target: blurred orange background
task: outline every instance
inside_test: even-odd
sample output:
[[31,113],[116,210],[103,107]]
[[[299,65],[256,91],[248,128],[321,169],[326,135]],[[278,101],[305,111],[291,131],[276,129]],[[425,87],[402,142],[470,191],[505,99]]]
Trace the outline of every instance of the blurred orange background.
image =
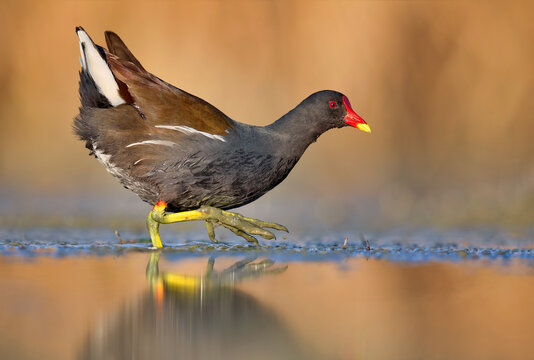
[[198,1],[192,2],[50,1],[6,1],[0,14],[0,188],[0,211],[6,224],[21,214],[51,215],[49,207],[68,217],[76,207],[84,217],[98,212],[81,202],[93,202],[118,212],[144,213],[150,208],[123,189],[75,138],[70,127],[79,103],[77,91],[79,52],[74,26],[82,25],[97,43],[104,44],[103,31],[115,30],[149,71],[177,86],[207,100],[237,121],[263,125],[273,122],[314,91],[331,88],[346,93],[356,111],[372,126],[371,136],[350,128],[329,132],[312,145],[287,180],[269,194],[248,207],[248,212],[270,219],[283,212],[301,214],[305,221],[317,219],[327,222],[354,221],[366,226],[427,225],[530,225],[534,212],[533,116],[534,112],[534,24],[531,19],[534,2],[503,1]]

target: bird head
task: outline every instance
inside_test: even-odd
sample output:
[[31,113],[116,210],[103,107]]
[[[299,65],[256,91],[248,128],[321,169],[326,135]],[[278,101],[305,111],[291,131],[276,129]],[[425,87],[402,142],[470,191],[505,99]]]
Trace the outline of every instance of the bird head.
[[313,102],[313,106],[310,107],[328,128],[351,126],[363,131],[370,133],[371,131],[369,126],[353,109],[347,97],[341,93],[336,91],[324,90],[311,95],[306,101]]

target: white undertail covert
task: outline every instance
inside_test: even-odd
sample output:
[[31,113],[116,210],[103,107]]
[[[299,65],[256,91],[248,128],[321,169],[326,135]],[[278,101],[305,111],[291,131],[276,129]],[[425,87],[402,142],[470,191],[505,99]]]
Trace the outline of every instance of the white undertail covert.
[[124,100],[119,94],[119,87],[108,65],[97,49],[95,45],[87,33],[82,29],[78,29],[77,34],[79,38],[82,70],[86,70],[97,86],[99,92],[109,101],[112,106],[117,106],[126,102]]

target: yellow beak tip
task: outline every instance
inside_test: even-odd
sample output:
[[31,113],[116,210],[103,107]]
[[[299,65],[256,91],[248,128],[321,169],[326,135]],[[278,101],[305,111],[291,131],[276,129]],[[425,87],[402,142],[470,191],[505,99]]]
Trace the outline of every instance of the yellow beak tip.
[[369,133],[371,133],[371,129],[369,125],[367,124],[363,124],[359,123],[361,124],[357,124],[357,126],[356,126],[359,130]]

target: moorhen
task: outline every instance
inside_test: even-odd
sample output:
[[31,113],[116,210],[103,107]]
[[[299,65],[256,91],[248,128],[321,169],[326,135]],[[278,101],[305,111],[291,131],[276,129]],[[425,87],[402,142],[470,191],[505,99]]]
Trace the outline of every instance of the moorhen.
[[96,45],[82,27],[77,27],[81,56],[79,91],[81,99],[80,114],[74,119],[74,131],[90,151],[123,185],[154,206],[147,218],[147,227],[154,247],[161,248],[162,244],[159,234],[159,224],[196,220],[205,220],[209,237],[215,243],[214,224],[220,224],[250,242],[258,244],[255,234],[267,239],[276,238],[269,229],[288,231],[284,226],[245,217],[239,214],[225,211],[254,201],[283,181],[308,147],[325,131],[349,125],[370,133],[370,128],[363,119],[354,112],[347,97],[338,92],[326,90],[314,93],[285,115],[269,126],[253,126],[234,121],[206,101],[177,88],[146,71],[118,36],[110,31],[104,32],[108,49]]

